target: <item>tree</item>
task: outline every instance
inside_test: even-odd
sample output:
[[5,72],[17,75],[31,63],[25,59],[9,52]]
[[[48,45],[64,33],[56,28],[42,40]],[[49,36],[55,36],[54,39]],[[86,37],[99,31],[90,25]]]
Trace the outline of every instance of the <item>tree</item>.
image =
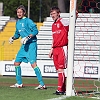
[[58,6],[61,12],[61,13],[65,13],[66,12],[65,5],[65,1],[63,0],[58,0]]
[[[6,16],[8,16],[16,18],[17,17],[16,14],[16,8],[20,5],[24,5],[27,11],[28,9],[28,0],[0,0],[0,2],[3,2],[3,14]],[[30,18],[36,22],[40,21],[39,20],[39,18],[40,14],[39,16],[40,12],[40,0],[34,0],[30,0]],[[53,1],[55,0],[41,0],[42,1],[41,4],[41,15],[42,19],[41,17],[42,21],[44,21],[44,18],[48,16],[51,16],[49,15],[51,6],[56,5],[57,7],[57,0]],[[27,14],[26,15],[27,17]]]
[[[50,16],[50,8],[53,6],[58,6],[60,9],[62,13],[69,12],[70,0],[41,0],[41,19],[43,23],[45,17],[46,18],[48,16]],[[16,18],[16,8],[20,5],[24,5],[27,11],[28,9],[28,0],[0,0],[0,2],[3,2],[3,11],[4,9],[3,13],[4,15]],[[40,21],[39,20],[40,12],[40,0],[30,0],[30,18],[36,22]],[[79,12],[82,12],[82,2],[86,0],[77,0],[77,7]],[[100,8],[99,10],[98,8],[95,7],[94,9],[96,13],[100,12]],[[95,3],[99,2],[100,0],[91,0],[89,1],[94,2],[92,5]],[[99,6],[99,9],[100,7],[100,2],[98,6]],[[26,15],[27,17],[27,14]]]

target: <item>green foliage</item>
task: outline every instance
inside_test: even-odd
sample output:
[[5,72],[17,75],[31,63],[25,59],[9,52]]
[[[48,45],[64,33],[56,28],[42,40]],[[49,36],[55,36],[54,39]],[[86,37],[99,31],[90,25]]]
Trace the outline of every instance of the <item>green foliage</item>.
[[[39,22],[39,17],[41,17],[41,20],[43,23],[44,19],[45,18],[47,18],[45,17],[50,16],[50,9],[52,6],[56,6],[58,5],[57,1],[59,0],[35,0],[30,0],[30,17],[33,21],[38,22]],[[16,14],[16,8],[20,5],[24,5],[27,11],[28,9],[28,0],[0,0],[0,2],[3,2],[4,6],[3,4],[4,8],[4,15],[16,18],[17,17]],[[77,8],[79,12],[83,12],[83,9],[82,6],[83,8],[82,4],[83,6],[82,2],[84,1],[86,2],[90,1],[95,3],[91,3],[91,6],[93,6],[93,5],[98,3],[100,1],[98,0],[77,0]],[[64,0],[65,2],[66,12],[69,12],[70,0]],[[96,12],[100,12],[100,9],[95,8],[94,11],[94,12],[98,13]],[[41,5],[40,2],[40,1],[41,1]],[[100,7],[100,2],[99,5]],[[26,16],[28,15],[27,13]],[[85,3],[87,4],[89,3]]]
[[[30,0],[30,18],[34,20],[36,22],[40,21],[39,20],[39,16],[41,15],[42,22],[43,20],[44,22],[44,18],[48,16],[49,16],[49,11],[51,6],[56,5],[57,7],[57,0],[53,1],[55,0],[41,0],[41,4],[40,5],[40,0]],[[3,6],[4,10],[3,13],[4,15],[16,18],[17,17],[16,14],[16,8],[20,5],[24,5],[26,9],[27,12],[28,10],[28,0],[0,0],[0,2],[3,2]],[[26,16],[28,15],[27,13]]]

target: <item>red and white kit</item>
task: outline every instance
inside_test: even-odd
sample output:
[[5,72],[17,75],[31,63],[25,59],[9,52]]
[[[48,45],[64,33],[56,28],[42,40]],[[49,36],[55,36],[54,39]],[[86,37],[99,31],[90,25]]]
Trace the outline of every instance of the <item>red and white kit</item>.
[[67,52],[68,38],[69,25],[69,21],[62,18],[59,18],[57,21],[52,24],[52,29],[53,43],[53,47],[52,45],[53,51],[53,56],[54,64],[56,68],[57,69],[61,69],[66,68],[67,58]]

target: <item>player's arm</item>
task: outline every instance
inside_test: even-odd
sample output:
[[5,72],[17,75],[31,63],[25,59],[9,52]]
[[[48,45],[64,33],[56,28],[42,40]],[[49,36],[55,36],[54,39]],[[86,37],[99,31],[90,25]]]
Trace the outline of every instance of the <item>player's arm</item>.
[[38,34],[38,30],[36,25],[32,20],[28,19],[28,26],[30,30],[31,31],[29,36],[32,37],[37,35]]
[[63,27],[67,33],[69,30],[69,20],[63,19],[63,18],[60,20],[63,26]]
[[20,36],[18,33],[19,33],[17,29],[16,30],[14,36],[10,37],[9,39],[9,43],[12,44],[14,40],[18,39]]
[[21,43],[24,44],[26,44],[27,41],[38,34],[38,30],[36,25],[32,20],[28,19],[27,21],[28,23],[27,24],[29,28],[30,32],[28,36],[21,39]]
[[49,57],[52,58],[53,54],[53,39],[52,42],[51,49],[49,53]]
[[78,17],[78,11],[76,9],[76,20]]

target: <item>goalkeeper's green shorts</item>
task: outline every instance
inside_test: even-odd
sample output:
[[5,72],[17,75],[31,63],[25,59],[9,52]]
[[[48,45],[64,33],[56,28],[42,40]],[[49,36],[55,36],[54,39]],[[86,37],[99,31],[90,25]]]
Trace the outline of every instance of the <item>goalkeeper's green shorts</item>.
[[34,64],[35,61],[36,63],[37,55],[37,42],[31,42],[33,43],[29,43],[21,46],[20,50],[19,50],[15,60],[15,62],[21,62],[19,63],[23,62],[27,63],[30,62],[30,64]]

